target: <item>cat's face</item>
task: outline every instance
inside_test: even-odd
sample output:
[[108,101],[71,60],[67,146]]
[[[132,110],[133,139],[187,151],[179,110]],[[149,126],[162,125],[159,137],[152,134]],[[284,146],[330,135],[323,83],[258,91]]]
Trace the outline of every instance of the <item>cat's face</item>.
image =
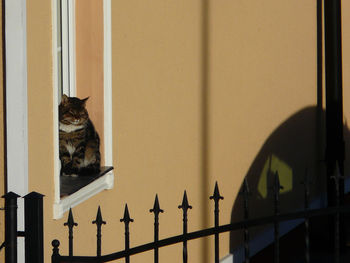
[[61,102],[59,106],[59,119],[60,123],[68,125],[81,125],[85,124],[88,120],[88,113],[85,107],[86,102],[88,98],[82,99],[82,100],[78,98],[74,97],[68,97],[64,95],[63,94]]

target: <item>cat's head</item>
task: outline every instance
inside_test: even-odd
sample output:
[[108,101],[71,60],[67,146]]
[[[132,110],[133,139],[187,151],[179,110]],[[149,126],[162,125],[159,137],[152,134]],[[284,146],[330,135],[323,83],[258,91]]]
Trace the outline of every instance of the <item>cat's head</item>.
[[59,107],[59,119],[60,123],[68,125],[83,125],[87,122],[89,117],[86,108],[85,109],[86,102],[89,98],[81,99],[74,97],[69,97],[65,95],[63,95]]

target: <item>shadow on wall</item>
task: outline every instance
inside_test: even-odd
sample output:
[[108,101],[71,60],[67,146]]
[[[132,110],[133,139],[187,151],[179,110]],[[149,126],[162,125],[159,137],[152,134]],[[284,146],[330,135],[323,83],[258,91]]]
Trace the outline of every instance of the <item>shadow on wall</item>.
[[[312,207],[321,206],[325,203],[325,193],[326,187],[324,153],[325,149],[324,142],[324,112],[314,107],[305,108],[294,114],[279,126],[268,138],[257,155],[246,174],[250,192],[249,201],[249,218],[257,218],[274,214],[274,199],[273,195],[274,175],[278,171],[280,183],[284,187],[280,192],[280,212],[283,213],[304,208],[304,187],[303,183],[306,171],[310,182],[310,191],[311,203]],[[243,220],[244,214],[243,205],[243,195],[238,195],[232,209],[231,218],[231,222],[235,222]],[[232,253],[242,246],[243,242],[243,231],[235,231],[230,233],[230,249]],[[250,238],[252,241],[266,230],[266,228],[260,227],[250,228]],[[345,142],[350,141],[350,132],[346,126],[344,129],[344,136]],[[345,175],[349,170],[349,164],[345,161]]]

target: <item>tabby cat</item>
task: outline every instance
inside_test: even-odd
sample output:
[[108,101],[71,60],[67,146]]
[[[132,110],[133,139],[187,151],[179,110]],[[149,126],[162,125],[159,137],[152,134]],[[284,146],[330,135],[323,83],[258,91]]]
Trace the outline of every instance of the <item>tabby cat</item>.
[[63,94],[59,109],[59,155],[61,163],[61,175],[69,176],[88,175],[99,172],[100,168],[100,153],[99,149],[100,145],[100,139],[89,117],[85,106],[88,98],[82,99],[74,97],[69,97]]

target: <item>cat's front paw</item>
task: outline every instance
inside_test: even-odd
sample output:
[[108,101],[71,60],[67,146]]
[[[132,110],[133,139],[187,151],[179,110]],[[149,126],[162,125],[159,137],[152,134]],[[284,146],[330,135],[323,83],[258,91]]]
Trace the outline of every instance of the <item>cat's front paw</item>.
[[71,177],[75,178],[79,176],[80,175],[73,173],[74,174],[70,174],[62,173],[62,176],[67,177]]
[[62,167],[61,172],[63,176],[68,176],[77,177],[78,171],[78,169],[72,166],[72,163],[71,162],[67,164]]

